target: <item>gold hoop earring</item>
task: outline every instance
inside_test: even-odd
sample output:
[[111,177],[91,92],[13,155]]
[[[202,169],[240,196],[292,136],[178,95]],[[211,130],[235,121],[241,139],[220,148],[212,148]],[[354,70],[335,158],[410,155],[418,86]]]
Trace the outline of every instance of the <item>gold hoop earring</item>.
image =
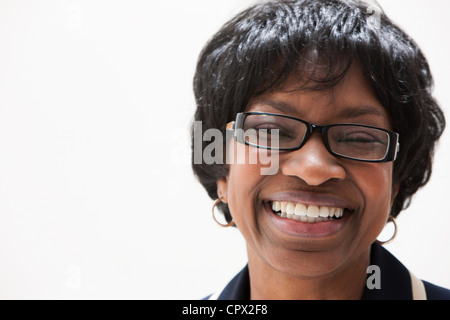
[[234,225],[235,224],[233,220],[229,223],[227,224],[223,224],[218,221],[215,216],[215,209],[217,205],[221,202],[223,198],[222,197],[218,199],[217,199],[214,204],[212,208],[212,212],[213,220],[220,226],[226,228]]
[[377,243],[383,245],[385,245],[391,243],[395,238],[397,234],[397,224],[395,218],[391,215],[389,215],[388,220],[388,221],[391,220],[393,222],[395,230],[393,235],[390,239],[386,241],[382,241],[376,240]]

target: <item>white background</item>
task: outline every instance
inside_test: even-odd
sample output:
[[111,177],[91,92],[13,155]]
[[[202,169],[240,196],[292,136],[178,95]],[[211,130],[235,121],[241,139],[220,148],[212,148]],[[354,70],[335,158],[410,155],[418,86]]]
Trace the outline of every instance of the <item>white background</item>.
[[[194,110],[192,79],[198,54],[206,41],[226,20],[253,1],[229,0],[113,1],[85,0],[0,0],[0,299],[195,299],[204,297],[242,268],[246,261],[245,243],[236,229],[222,229],[213,223],[210,212],[213,202],[194,178],[190,166],[189,126]],[[420,277],[450,288],[450,260],[448,246],[450,239],[450,209],[446,202],[450,195],[450,138],[447,131],[437,152],[433,178],[427,187],[415,197],[413,205],[398,218],[399,233],[395,242],[388,247],[403,263]],[[436,95],[448,115],[450,106],[450,49],[448,42],[450,1],[446,0],[382,0],[381,4],[387,13],[421,44],[435,75]]]

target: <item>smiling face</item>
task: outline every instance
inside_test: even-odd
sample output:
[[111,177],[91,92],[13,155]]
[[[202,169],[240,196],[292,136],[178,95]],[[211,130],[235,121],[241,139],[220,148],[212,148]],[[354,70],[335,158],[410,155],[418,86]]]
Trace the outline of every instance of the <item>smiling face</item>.
[[[392,185],[392,162],[382,163],[369,163],[341,158],[331,155],[326,148],[320,134],[314,133],[300,150],[279,153],[279,171],[274,175],[261,175],[262,164],[230,164],[227,178],[217,181],[218,193],[228,205],[234,221],[246,240],[250,266],[254,264],[264,265],[285,274],[308,277],[329,276],[364,260],[368,262],[370,247],[385,225],[395,194]],[[352,67],[343,81],[331,91],[306,92],[290,90],[296,83],[287,83],[284,90],[265,94],[250,101],[246,111],[256,111],[282,114],[298,118],[314,124],[323,125],[342,123],[363,124],[391,130],[389,117],[358,68]],[[246,146],[249,157],[259,152],[257,148]],[[237,142],[233,141],[229,148],[237,148]]]

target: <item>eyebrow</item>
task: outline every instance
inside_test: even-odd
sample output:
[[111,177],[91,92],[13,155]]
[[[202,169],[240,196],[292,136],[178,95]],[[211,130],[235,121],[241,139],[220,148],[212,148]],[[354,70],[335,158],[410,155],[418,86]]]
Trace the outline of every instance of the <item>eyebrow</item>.
[[344,110],[339,114],[342,118],[347,119],[353,119],[362,117],[367,116],[375,116],[380,118],[385,121],[389,121],[386,115],[383,111],[381,111],[379,107],[369,106],[357,106],[355,107],[351,107],[347,108]]
[[356,106],[358,107],[353,107],[347,108],[340,113],[341,116],[345,118],[357,118],[363,116],[372,115],[380,117],[384,119],[386,118],[385,114],[376,107],[370,106]]
[[[378,107],[367,105],[362,105],[358,106],[347,107],[339,113],[340,118],[352,119],[364,116],[371,115],[379,117],[386,120],[386,114]],[[294,115],[298,113],[297,109],[289,103],[282,101],[270,99],[262,99],[255,101],[254,105],[266,105],[275,109],[287,115]]]
[[257,100],[252,104],[253,106],[258,105],[265,105],[274,108],[283,113],[287,115],[290,115],[298,113],[297,112],[296,108],[291,105],[290,104],[283,101],[275,100],[266,98],[264,99],[259,99]]

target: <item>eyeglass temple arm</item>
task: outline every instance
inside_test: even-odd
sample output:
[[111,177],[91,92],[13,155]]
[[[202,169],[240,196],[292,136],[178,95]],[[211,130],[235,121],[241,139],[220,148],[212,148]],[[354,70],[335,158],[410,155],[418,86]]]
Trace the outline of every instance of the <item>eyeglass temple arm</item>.
[[398,158],[398,155],[400,151],[400,144],[401,143],[397,142],[395,151],[394,156],[393,162],[394,161]]
[[228,123],[227,122],[226,129],[227,130],[234,130],[235,128],[235,122],[233,121]]

